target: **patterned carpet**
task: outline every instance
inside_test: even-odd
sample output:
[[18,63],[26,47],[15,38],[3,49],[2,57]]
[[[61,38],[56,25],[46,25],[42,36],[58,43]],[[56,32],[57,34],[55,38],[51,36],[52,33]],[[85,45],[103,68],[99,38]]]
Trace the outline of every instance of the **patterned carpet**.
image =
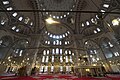
[[77,78],[76,76],[70,75],[39,75],[35,76],[28,76],[24,77],[10,76],[0,76],[0,80],[120,80],[120,76],[107,76],[103,78],[99,77],[101,78],[87,77]]

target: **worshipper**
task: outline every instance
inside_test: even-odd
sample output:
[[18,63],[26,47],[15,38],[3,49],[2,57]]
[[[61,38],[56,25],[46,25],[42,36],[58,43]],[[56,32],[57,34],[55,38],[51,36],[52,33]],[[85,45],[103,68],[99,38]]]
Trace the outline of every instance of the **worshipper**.
[[28,67],[24,66],[18,69],[18,76],[27,76],[27,73],[26,68]]

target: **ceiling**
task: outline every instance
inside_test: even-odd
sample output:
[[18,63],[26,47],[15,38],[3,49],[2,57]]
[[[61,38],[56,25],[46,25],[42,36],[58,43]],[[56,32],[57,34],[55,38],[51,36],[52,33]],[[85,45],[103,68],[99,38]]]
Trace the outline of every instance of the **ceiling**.
[[[13,11],[9,13],[5,13],[4,16],[6,16],[6,24],[9,24],[10,27],[8,27],[13,33],[23,35],[27,35],[40,34],[46,31],[54,35],[60,35],[64,34],[68,31],[72,33],[70,34],[81,34],[85,37],[93,35],[97,33],[99,33],[104,32],[104,31],[103,27],[99,27],[101,26],[100,21],[100,14],[102,17],[106,17],[107,13],[104,13],[111,11],[111,9],[116,8],[112,5],[113,1],[113,0],[73,0],[18,0],[1,0],[3,7],[2,5],[1,10],[5,10],[4,9],[8,11],[13,10],[24,10],[22,11]],[[60,24],[48,25],[45,20],[51,17],[54,20],[58,22]],[[3,14],[2,12],[1,15]],[[102,11],[103,13],[101,13]]]

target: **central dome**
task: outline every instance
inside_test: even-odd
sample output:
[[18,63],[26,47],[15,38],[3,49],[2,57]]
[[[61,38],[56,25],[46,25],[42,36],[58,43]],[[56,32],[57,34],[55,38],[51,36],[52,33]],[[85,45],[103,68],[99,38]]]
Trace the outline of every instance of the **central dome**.
[[50,25],[46,25],[46,28],[48,32],[55,34],[62,34],[66,32],[67,31],[67,27],[66,29],[65,25],[61,24],[48,24]]
[[43,2],[43,8],[45,8],[47,10],[70,10],[74,4],[76,2],[73,0],[40,0],[41,2],[42,4]]
[[[74,0],[40,0],[40,8],[45,11],[45,10],[58,11],[72,11],[75,7],[75,5],[76,1]],[[44,12],[46,13],[43,12],[45,16],[47,16],[58,19],[61,19],[68,16],[70,13],[64,12]]]

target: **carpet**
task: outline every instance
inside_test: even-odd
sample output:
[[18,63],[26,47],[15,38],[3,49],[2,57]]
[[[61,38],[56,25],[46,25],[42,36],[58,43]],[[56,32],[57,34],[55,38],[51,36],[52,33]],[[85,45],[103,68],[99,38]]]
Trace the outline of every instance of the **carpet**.
[[28,76],[26,77],[2,77],[0,80],[38,80],[36,79]]
[[0,80],[120,80],[120,77],[113,77],[109,76],[108,78],[108,76],[101,78],[88,77],[84,77],[78,78],[76,76],[70,75],[39,75],[35,76],[27,76],[19,77],[15,76],[17,77],[13,76],[0,76]]

